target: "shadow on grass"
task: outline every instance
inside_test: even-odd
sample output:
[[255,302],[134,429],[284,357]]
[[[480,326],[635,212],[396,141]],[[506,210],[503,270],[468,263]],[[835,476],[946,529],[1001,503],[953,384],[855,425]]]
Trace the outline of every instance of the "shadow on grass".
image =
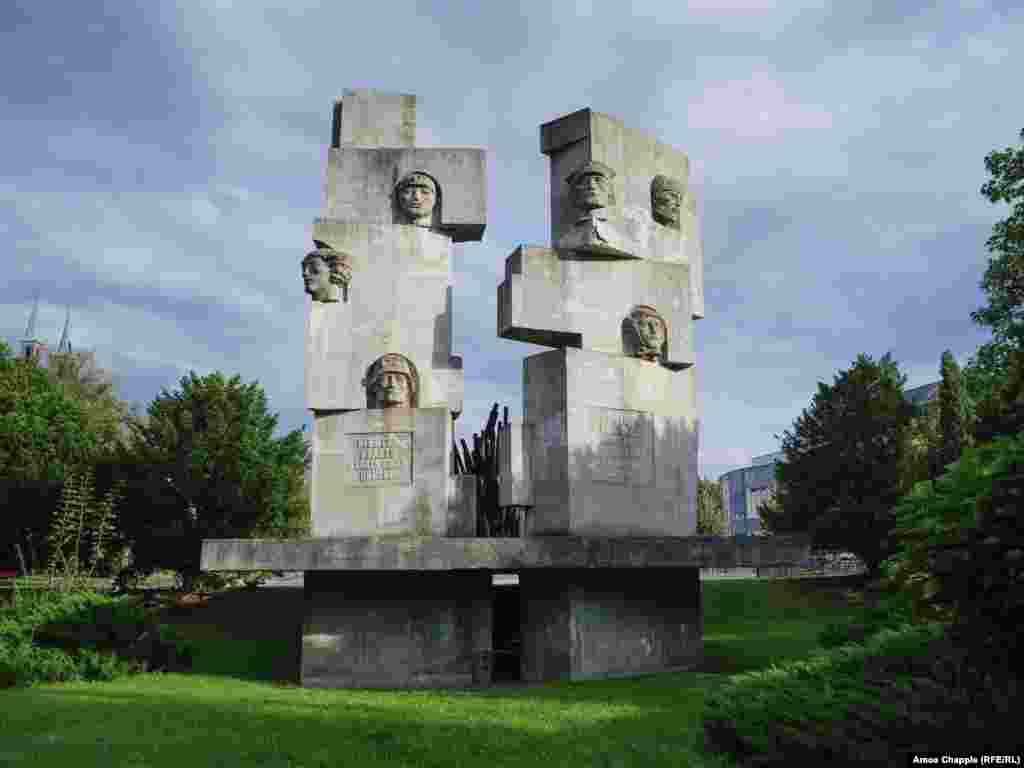
[[489,697],[422,691],[397,693],[356,691],[286,690],[170,674],[161,681],[120,681],[112,684],[52,686],[15,691],[0,719],[3,734],[0,761],[4,765],[63,766],[149,765],[288,766],[475,766],[570,765],[574,766],[729,765],[721,757],[703,754],[701,731],[702,695],[674,708],[650,709],[620,697],[597,701],[571,695],[568,702],[530,695],[497,701]]

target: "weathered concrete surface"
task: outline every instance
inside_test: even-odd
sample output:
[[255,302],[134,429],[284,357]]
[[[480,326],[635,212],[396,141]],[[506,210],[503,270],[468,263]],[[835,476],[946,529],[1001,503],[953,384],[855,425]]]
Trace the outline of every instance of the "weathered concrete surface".
[[662,538],[553,536],[518,538],[452,538],[405,536],[293,540],[239,539],[205,540],[202,545],[201,562],[202,570],[357,571],[438,571],[471,570],[515,572],[531,569],[570,568],[709,568],[756,567],[796,563],[806,558],[810,548],[806,540],[793,537],[758,537],[742,539],[707,537],[666,537]]
[[416,365],[419,381],[418,404],[421,408],[447,406],[454,414],[462,411],[463,381],[462,360],[452,354],[451,245],[449,238],[421,227],[316,219],[313,229],[313,240],[350,256],[352,273],[347,302],[311,303],[307,323],[306,346],[306,405],[312,410],[351,410],[367,408],[363,379],[370,363],[387,353],[400,353]]
[[341,101],[335,102],[331,146],[336,148],[343,145],[365,147],[411,147],[415,144],[416,132],[416,99],[415,95],[384,92],[368,89],[344,89]]
[[535,504],[527,518],[527,535],[644,536],[690,536],[696,532],[697,410],[694,368],[674,371],[649,361],[576,349],[561,349],[530,356],[524,360],[524,420],[530,440],[529,482]]
[[302,629],[301,684],[310,687],[462,687],[485,683],[479,663],[481,656],[488,655],[492,645],[492,591],[488,573],[329,573],[309,572],[305,580],[306,614]]
[[313,536],[319,537],[342,536],[365,536],[379,534],[449,535],[449,523],[456,523],[460,513],[449,509],[454,500],[450,489],[449,454],[451,439],[451,416],[446,408],[388,408],[337,413],[316,413],[314,418],[312,455],[311,510]]
[[586,569],[527,571],[520,575],[522,617],[522,679],[531,682],[560,679],[588,679],[680,670],[695,667],[702,659],[702,618],[698,569],[647,568],[632,570]]
[[433,227],[458,242],[481,241],[486,224],[486,151],[474,148],[361,148],[342,146],[329,150],[325,210],[325,216],[342,220],[382,224],[401,224],[404,218],[398,208],[394,195],[394,187],[403,176],[414,171],[425,172],[434,179],[439,190]]
[[555,347],[574,347],[616,355],[628,354],[624,333],[628,316],[636,305],[647,305],[655,308],[667,323],[668,331],[664,362],[670,368],[679,369],[695,364],[689,287],[689,266],[682,263],[663,263],[654,261],[581,259],[568,252],[523,245],[506,258],[505,280],[497,288],[497,335],[504,338]]
[[[550,157],[551,241],[553,245],[572,233],[581,212],[573,205],[566,180],[571,173],[586,162],[598,161],[612,168],[617,173],[612,183],[615,204],[606,210],[611,223],[630,245],[625,246],[634,257],[690,264],[691,310],[694,319],[704,317],[703,256],[695,194],[688,184],[689,160],[685,153],[624,124],[613,117],[584,108],[540,126],[540,149]],[[651,215],[650,186],[655,176],[663,174],[675,178],[686,187],[681,209],[680,229],[674,230],[655,224]]]

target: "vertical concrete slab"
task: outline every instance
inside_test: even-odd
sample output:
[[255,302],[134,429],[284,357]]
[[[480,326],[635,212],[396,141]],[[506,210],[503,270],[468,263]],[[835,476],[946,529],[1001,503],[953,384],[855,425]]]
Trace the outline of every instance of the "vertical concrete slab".
[[523,572],[520,576],[523,604],[523,679],[529,681],[602,678],[691,669],[700,663],[702,656],[702,618],[698,569],[637,568],[633,569],[567,569]]
[[531,429],[531,479],[535,505],[528,516],[527,532],[532,535],[652,536],[693,536],[696,529],[697,444],[697,406],[694,368],[674,371],[644,360],[569,348],[534,355],[524,360],[524,420]]
[[486,572],[305,572],[306,613],[302,629],[301,685],[309,687],[466,687],[481,681],[478,673],[481,654],[488,654],[492,643],[492,604],[490,575]]

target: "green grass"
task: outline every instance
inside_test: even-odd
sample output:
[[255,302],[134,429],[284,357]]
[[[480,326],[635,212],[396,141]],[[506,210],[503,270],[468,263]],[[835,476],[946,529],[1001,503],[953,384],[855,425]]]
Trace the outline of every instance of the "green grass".
[[753,580],[703,583],[707,661],[702,671],[635,678],[468,691],[374,691],[302,689],[284,682],[294,661],[300,590],[268,589],[218,595],[205,607],[165,618],[198,647],[193,674],[142,675],[108,682],[49,685],[0,692],[0,765],[21,766],[250,766],[304,767],[333,766],[598,766],[729,766],[728,759],[703,749],[702,721],[706,695],[728,682],[728,672],[761,668],[770,663],[805,655],[826,623],[857,614],[834,589],[831,596],[799,582]]

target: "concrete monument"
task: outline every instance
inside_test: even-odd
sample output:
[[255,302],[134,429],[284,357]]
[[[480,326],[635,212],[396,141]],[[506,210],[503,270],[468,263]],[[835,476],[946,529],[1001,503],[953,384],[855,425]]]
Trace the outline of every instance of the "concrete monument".
[[[552,347],[524,359],[524,423],[503,428],[497,441],[497,505],[525,510],[524,538],[476,538],[476,476],[450,473],[453,417],[462,409],[461,359],[451,353],[451,243],[481,239],[486,219],[484,151],[416,148],[414,96],[348,90],[334,109],[324,214],[312,224],[316,248],[303,262],[304,288],[311,296],[307,324],[307,404],[312,412],[312,538],[304,540],[211,540],[203,543],[202,566],[209,570],[303,570],[306,582],[297,679],[306,686],[399,687],[487,685],[497,649],[496,627],[514,625],[520,638],[519,679],[529,681],[593,678],[692,668],[702,656],[699,567],[751,564],[764,567],[801,558],[805,547],[778,539],[737,544],[695,537],[697,407],[692,322],[703,314],[700,243],[685,154],[587,109],[541,126],[541,148],[552,160],[552,247],[522,246],[509,256],[498,294],[498,336]],[[491,576],[499,571],[519,574],[519,600],[498,601]]]

